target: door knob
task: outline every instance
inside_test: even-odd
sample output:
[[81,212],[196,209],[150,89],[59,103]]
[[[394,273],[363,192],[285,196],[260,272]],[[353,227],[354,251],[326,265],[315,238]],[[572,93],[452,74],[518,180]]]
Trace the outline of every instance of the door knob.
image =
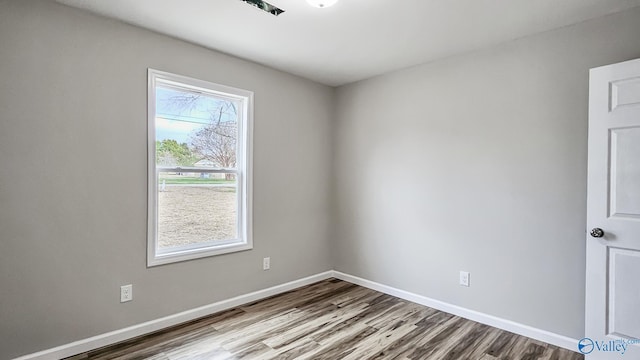
[[603,237],[605,233],[604,232],[601,228],[593,228],[590,233],[591,236],[595,238],[601,238]]

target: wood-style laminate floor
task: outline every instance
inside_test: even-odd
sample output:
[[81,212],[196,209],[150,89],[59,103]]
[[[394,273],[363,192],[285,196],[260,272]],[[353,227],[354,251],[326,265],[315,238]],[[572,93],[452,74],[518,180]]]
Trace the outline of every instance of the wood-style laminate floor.
[[84,358],[96,360],[117,359],[142,359],[165,360],[188,359],[314,359],[433,359],[508,360],[523,359],[568,360],[583,359],[583,355],[471,321],[339,280],[331,279],[191,322],[85,354]]

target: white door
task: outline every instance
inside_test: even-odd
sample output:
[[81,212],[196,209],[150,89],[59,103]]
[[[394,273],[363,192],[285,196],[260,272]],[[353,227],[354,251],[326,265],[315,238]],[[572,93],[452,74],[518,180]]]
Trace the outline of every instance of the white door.
[[589,352],[588,360],[611,359],[640,359],[640,343],[633,345],[635,339],[640,339],[640,59],[592,69],[590,73],[587,224],[586,249],[586,338],[578,346],[584,353]]

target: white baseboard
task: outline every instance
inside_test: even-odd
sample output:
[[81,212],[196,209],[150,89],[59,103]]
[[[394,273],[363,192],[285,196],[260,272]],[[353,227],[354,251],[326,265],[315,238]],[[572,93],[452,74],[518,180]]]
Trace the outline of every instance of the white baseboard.
[[332,271],[333,277],[374,290],[406,300],[423,305],[445,312],[487,325],[537,340],[576,352],[578,340],[515,322],[461,307],[382,284],[337,271]]
[[337,271],[332,270],[229,299],[118,330],[99,335],[20,357],[13,360],[55,360],[76,355],[133,338],[232,308],[278,294],[333,277],[342,280],[400,298],[481,323],[561,347],[575,352],[578,340],[518,323],[457,306],[382,284]]
[[140,324],[88,338],[39,352],[19,357],[13,360],[56,360],[82,353],[166,328],[172,326],[196,319],[258,300],[275,295],[323,280],[333,277],[333,271],[328,271],[268,288],[207,305]]

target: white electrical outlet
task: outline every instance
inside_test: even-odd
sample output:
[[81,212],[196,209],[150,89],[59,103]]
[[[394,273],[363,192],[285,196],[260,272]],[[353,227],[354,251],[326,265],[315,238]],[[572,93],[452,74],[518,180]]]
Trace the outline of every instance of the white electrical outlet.
[[120,297],[120,302],[122,303],[132,301],[133,299],[132,284],[127,285],[121,286]]
[[469,287],[470,281],[470,273],[465,271],[460,271],[459,280],[459,284],[462,286]]
[[265,270],[265,271],[270,269],[270,257],[265,257],[263,260],[263,270]]

